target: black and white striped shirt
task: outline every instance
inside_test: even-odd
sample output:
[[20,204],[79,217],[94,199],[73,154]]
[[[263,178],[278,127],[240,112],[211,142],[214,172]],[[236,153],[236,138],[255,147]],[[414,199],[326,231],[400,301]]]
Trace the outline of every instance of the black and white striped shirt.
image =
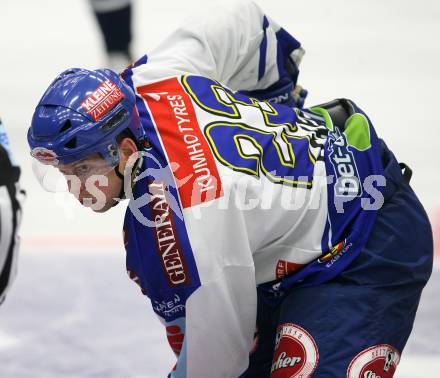
[[18,181],[20,174],[20,168],[11,164],[7,150],[1,143],[0,146],[0,305],[4,300],[16,273],[16,267],[19,239],[17,233],[21,218],[21,201],[24,196],[24,192],[19,188]]

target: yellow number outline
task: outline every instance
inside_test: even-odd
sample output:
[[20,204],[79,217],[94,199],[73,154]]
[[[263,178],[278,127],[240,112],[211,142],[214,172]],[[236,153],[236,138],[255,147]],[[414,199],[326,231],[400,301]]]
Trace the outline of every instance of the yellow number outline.
[[[285,166],[294,168],[295,162],[295,156],[292,144],[287,139],[306,139],[308,144],[307,153],[310,161],[314,166],[316,161],[320,160],[319,156],[315,157],[311,149],[313,145],[313,135],[295,135],[289,134],[300,131],[297,123],[281,123],[271,122],[269,116],[279,116],[279,112],[275,108],[269,101],[261,101],[255,98],[250,97],[248,102],[238,100],[234,95],[238,91],[232,91],[224,87],[216,81],[206,78],[202,78],[209,82],[214,83],[209,85],[211,91],[218,103],[226,107],[232,111],[230,112],[209,107],[203,103],[192,89],[188,81],[189,77],[198,77],[194,75],[182,75],[181,82],[183,87],[200,108],[212,114],[234,119],[242,119],[238,104],[250,107],[257,108],[263,116],[264,124],[270,129],[277,127],[284,127],[288,128],[278,133],[288,147],[289,153],[293,163],[288,162],[282,154],[280,146],[276,140],[277,131],[265,131],[254,128],[242,123],[235,124],[246,126],[249,130],[253,130],[263,134],[273,134],[272,141],[280,158],[280,163]],[[212,139],[207,136],[213,149],[216,151],[216,157],[226,165],[239,172],[240,167],[234,167],[223,160],[219,154]],[[258,149],[262,149],[257,141],[247,135],[237,134],[237,136],[249,140]],[[234,141],[237,147],[238,152],[242,158],[251,159],[255,157],[245,156],[235,136]],[[311,183],[291,180],[284,180],[297,185],[302,185],[307,184],[307,187],[311,187]],[[249,169],[243,167],[242,171],[249,171],[248,174],[259,175]],[[221,96],[220,91],[230,101],[226,102]],[[298,109],[293,108],[299,121],[299,116]],[[225,125],[230,123],[225,122],[216,122],[219,124],[223,123]],[[273,176],[272,181],[279,182]],[[206,127],[213,125],[209,123]],[[205,127],[205,135],[207,135],[206,129]],[[271,175],[267,172],[266,176]]]
[[[211,90],[218,102],[227,107],[232,109],[233,113],[232,114],[224,111],[212,108],[202,103],[192,89],[189,84],[187,80],[190,75],[184,75],[182,78],[182,84],[188,93],[195,102],[203,109],[211,114],[220,115],[235,119],[242,118],[238,108],[235,104],[235,99],[219,84],[215,85],[215,84],[210,85]],[[218,93],[216,89],[222,90],[231,101],[231,104],[226,103],[220,98]]]
[[[256,139],[248,135],[242,134],[234,134],[233,139],[240,157],[247,159],[256,160],[256,170],[245,167],[235,166],[225,159],[222,156],[218,150],[214,139],[211,135],[211,129],[219,126],[228,127],[236,127],[266,135],[272,135],[271,141],[276,149],[280,163],[284,166],[294,168],[295,164],[295,157],[291,143],[287,140],[288,136],[284,133],[281,137],[287,144],[292,162],[286,162],[281,152],[280,146],[276,140],[277,132],[268,132],[251,127],[243,123],[237,122],[231,122],[222,121],[218,122],[213,122],[207,125],[204,131],[206,137],[216,158],[224,165],[235,171],[241,172],[255,176],[260,177],[260,171],[271,181],[275,183],[287,184],[293,186],[303,186],[307,188],[312,188],[312,182],[288,179],[284,177],[279,177],[272,175],[268,169],[263,164],[264,149]],[[245,139],[251,142],[254,147],[259,151],[259,154],[251,156],[244,153],[241,147],[239,139]]]

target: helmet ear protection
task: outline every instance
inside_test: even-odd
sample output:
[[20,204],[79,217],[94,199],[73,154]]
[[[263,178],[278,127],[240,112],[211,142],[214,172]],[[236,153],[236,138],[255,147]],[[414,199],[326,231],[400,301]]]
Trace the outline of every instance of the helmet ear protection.
[[144,134],[135,105],[135,95],[132,89],[114,72],[108,69],[100,69],[92,71],[78,68],[71,68],[58,75],[48,88],[40,100],[35,110],[28,133],[28,142],[31,148],[31,155],[44,164],[54,165],[71,163],[97,153],[106,160],[109,165],[116,166],[119,162],[119,158],[117,138],[124,130],[129,130],[138,144],[143,139]]

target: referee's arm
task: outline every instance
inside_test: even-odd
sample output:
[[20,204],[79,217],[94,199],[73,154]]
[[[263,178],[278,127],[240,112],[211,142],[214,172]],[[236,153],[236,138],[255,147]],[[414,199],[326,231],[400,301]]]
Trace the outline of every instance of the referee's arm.
[[13,166],[10,161],[8,154],[4,147],[0,143],[0,304],[4,301],[7,292],[16,274],[16,267],[18,248],[18,242],[17,231],[20,224],[21,216],[21,200],[25,192],[19,189],[18,182],[20,171],[19,167]]

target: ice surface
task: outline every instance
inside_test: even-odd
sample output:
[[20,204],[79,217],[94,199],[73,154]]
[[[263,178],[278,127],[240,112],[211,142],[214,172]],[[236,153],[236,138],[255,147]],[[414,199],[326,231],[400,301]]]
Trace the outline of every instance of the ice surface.
[[21,257],[19,276],[4,305],[0,310],[0,378],[55,377],[165,377],[174,364],[172,352],[166,347],[163,328],[135,284],[129,281],[124,269],[124,257],[122,253],[109,250],[97,252],[58,251],[54,248],[43,250],[25,250]]
[[[0,378],[57,377],[164,377],[173,363],[173,357],[167,346],[162,328],[136,286],[126,278],[122,244],[120,240],[123,206],[119,206],[106,214],[98,215],[80,207],[70,199],[45,193],[38,185],[32,174],[26,141],[26,133],[34,107],[49,82],[62,70],[70,66],[97,67],[105,62],[101,43],[87,0],[0,0],[0,115],[8,130],[17,159],[23,167],[23,185],[28,191],[22,232],[23,244],[17,281],[0,312]],[[436,110],[440,85],[440,46],[436,38],[440,35],[440,2],[433,0],[418,2],[403,0],[335,0],[331,1],[259,0],[266,12],[302,41],[307,53],[303,61],[300,83],[310,91],[307,104],[311,105],[339,97],[347,97],[356,101],[371,117],[376,127],[400,160],[407,162],[414,170],[413,186],[433,219],[439,218],[440,200],[438,194],[440,184]],[[397,378],[429,378],[439,376],[439,306],[435,296],[440,284],[438,272],[427,287],[411,340],[403,356]],[[151,48],[195,9],[207,2],[199,0],[150,2],[138,0],[136,4],[134,53],[140,55]]]

